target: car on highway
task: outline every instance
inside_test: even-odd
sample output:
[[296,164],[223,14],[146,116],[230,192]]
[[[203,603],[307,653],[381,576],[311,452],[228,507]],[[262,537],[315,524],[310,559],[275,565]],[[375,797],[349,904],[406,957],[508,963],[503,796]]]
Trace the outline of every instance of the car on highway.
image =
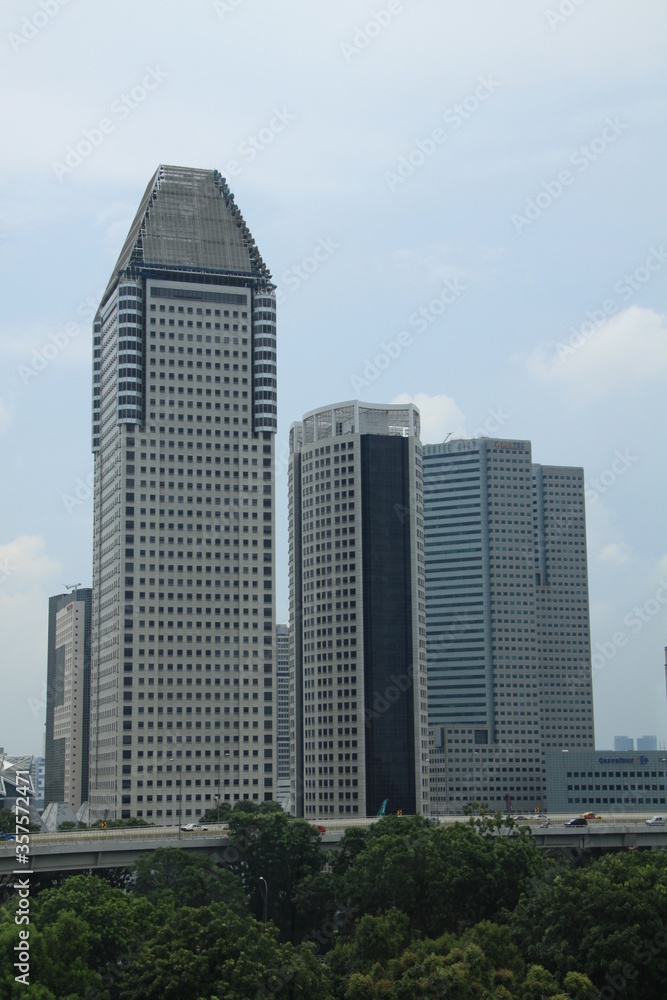
[[582,816],[578,816],[571,819],[565,822],[563,826],[570,827],[587,827],[587,819]]
[[655,826],[663,826],[667,825],[666,819],[664,815],[656,815],[651,818],[645,821],[646,825]]
[[209,827],[205,825],[201,825],[198,823],[192,823],[192,822],[184,825],[182,828],[184,831],[191,832],[208,831]]
[[602,820],[602,816],[591,811],[592,812],[583,813],[580,818],[587,820]]

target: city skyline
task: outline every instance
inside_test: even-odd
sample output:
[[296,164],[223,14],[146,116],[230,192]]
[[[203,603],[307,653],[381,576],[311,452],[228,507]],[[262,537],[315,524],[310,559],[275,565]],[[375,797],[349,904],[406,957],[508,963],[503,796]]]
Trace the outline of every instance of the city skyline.
[[2,742],[20,752],[41,753],[46,709],[47,600],[69,579],[92,583],[93,464],[89,447],[92,320],[150,176],[160,162],[218,168],[242,205],[275,279],[281,317],[280,393],[276,450],[276,597],[279,622],[287,619],[287,472],[289,424],[326,399],[415,402],[421,411],[423,443],[470,435],[532,440],[535,454],[585,470],[596,734],[599,746],[610,747],[615,733],[655,733],[661,744],[667,737],[663,662],[667,619],[667,555],[662,524],[666,282],[665,215],[662,169],[667,141],[658,94],[665,90],[665,17],[649,0],[578,5],[562,20],[523,0],[509,10],[485,0],[473,9],[431,0],[402,5],[383,26],[351,0],[314,16],[301,0],[280,11],[260,0],[190,9],[165,3],[159,13],[120,0],[116,6],[61,4],[55,16],[22,35],[34,12],[6,3],[0,13],[6,51],[0,75],[12,98],[4,102],[0,197],[0,267],[3,307],[0,329],[0,420],[2,535],[0,539],[0,611],[4,675],[14,695],[0,710]]

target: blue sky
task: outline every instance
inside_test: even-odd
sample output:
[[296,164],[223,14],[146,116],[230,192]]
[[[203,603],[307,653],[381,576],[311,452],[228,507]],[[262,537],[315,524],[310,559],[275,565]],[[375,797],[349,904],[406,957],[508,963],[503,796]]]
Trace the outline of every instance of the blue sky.
[[448,0],[307,3],[303,0],[114,1],[8,0],[0,13],[2,147],[0,151],[0,513],[0,743],[13,752],[40,752],[43,731],[47,600],[66,583],[90,584],[92,524],[90,425],[91,318],[148,181],[160,162],[219,169],[227,178],[279,289],[279,430],[277,440],[278,620],[287,621],[287,445],[289,424],[317,405],[356,397],[371,402],[413,399],[421,408],[424,442],[474,434],[531,439],[537,463],[582,465],[585,470],[597,744],[608,748],[615,733],[667,735],[663,646],[667,643],[667,541],[664,523],[667,240],[665,182],[665,10],[654,0],[522,0],[455,3]]

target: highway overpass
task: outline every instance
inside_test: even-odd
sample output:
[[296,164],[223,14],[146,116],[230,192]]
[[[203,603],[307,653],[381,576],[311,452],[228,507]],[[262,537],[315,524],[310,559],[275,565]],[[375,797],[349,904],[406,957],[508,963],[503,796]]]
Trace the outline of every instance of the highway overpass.
[[[164,827],[94,831],[86,830],[55,834],[34,834],[30,836],[29,865],[17,863],[15,841],[0,842],[0,877],[24,869],[35,873],[130,866],[144,854],[162,847],[173,847],[208,855],[218,864],[233,862],[239,857],[239,850],[229,838],[229,831],[222,826],[211,826],[208,831],[182,832],[180,840],[177,827]],[[609,850],[667,848],[667,828],[651,827],[641,822],[592,822],[586,827],[565,827],[562,820],[551,820],[549,827],[544,827],[535,822],[526,823],[539,849],[563,848],[577,850],[597,848]],[[344,824],[334,821],[322,836],[323,849],[335,850],[346,829]],[[440,823],[467,822],[467,818],[441,818]],[[370,825],[373,821],[357,821],[354,825]]]

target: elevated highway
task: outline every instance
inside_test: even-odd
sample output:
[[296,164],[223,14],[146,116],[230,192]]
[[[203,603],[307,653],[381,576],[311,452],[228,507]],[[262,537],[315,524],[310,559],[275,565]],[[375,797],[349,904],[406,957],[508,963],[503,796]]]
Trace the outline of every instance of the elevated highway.
[[[183,832],[179,840],[178,827],[163,827],[98,831],[77,831],[55,834],[34,834],[30,836],[29,864],[17,863],[15,841],[0,842],[0,877],[22,870],[35,873],[130,866],[145,854],[162,847],[173,847],[208,855],[217,863],[225,864],[236,860],[242,847],[237,848],[229,838],[229,831],[222,825],[211,825],[207,831]],[[519,825],[528,827],[539,849],[564,848],[574,850],[601,849],[610,850],[667,848],[667,827],[650,827],[641,821],[610,822],[594,821],[583,827],[565,827],[563,820],[552,819],[547,828],[534,821]],[[348,826],[369,826],[375,820],[361,820],[350,823],[332,821],[322,836],[322,848],[335,851]],[[467,818],[441,818],[440,823],[467,822]],[[511,835],[511,830],[503,828],[498,835]]]

